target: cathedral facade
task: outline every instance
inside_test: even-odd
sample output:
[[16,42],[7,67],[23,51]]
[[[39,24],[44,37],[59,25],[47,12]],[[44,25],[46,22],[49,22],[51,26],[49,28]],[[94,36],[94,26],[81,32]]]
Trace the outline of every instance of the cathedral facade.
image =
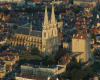
[[55,18],[54,7],[52,4],[52,7],[51,20],[48,19],[47,5],[45,8],[44,21],[42,25],[42,31],[32,30],[32,21],[30,24],[30,28],[28,27],[18,27],[14,35],[10,40],[10,44],[12,44],[14,46],[22,46],[28,48],[26,49],[30,49],[34,48],[34,47],[39,49],[43,56],[55,53],[58,49],[59,42],[58,35],[58,28],[56,19]]

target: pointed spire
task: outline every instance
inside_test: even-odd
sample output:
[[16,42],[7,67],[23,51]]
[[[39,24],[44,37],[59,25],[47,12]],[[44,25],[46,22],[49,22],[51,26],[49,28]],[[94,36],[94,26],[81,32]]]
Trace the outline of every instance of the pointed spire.
[[45,10],[44,21],[44,25],[47,25],[48,23],[48,14],[47,10],[47,6],[46,4]]
[[51,23],[55,23],[56,22],[55,19],[54,7],[53,3],[52,5],[52,9],[51,18]]

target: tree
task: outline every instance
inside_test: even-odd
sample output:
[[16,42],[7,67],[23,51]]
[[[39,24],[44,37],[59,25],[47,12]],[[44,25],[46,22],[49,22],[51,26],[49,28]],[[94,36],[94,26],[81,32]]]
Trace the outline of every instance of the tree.
[[58,60],[63,56],[66,54],[66,50],[62,48],[59,48],[58,51],[57,51],[55,56],[54,57],[57,64],[58,62]]
[[25,4],[27,5],[28,0],[25,0]]
[[72,57],[70,69],[75,69],[73,68],[80,69],[79,63],[77,61],[75,57]]
[[27,60],[27,61],[32,59],[31,53],[30,55],[27,51],[21,51],[20,56],[20,60]]
[[33,13],[31,12],[35,11],[31,8],[25,8],[25,12],[29,13]]
[[93,75],[93,71],[92,67],[88,67],[88,69],[87,67],[85,71],[87,72],[87,73],[89,77]]
[[72,69],[71,72],[71,76],[74,80],[75,76],[75,75],[77,71],[76,67],[75,69]]
[[83,78],[88,74],[86,72],[82,70],[78,70],[75,75],[75,79],[78,80],[82,79],[83,80]]
[[95,58],[96,56],[100,56],[100,52],[97,48],[96,50],[95,48],[94,53]]
[[34,55],[39,55],[40,57],[40,52],[38,48],[34,48],[31,50],[31,54]]
[[20,56],[20,60],[24,60],[28,61],[33,60],[42,60],[42,57],[41,57],[37,55],[32,55],[30,54],[26,51],[21,51]]
[[96,43],[96,36],[93,32],[91,35],[91,39],[94,39],[94,43]]
[[12,80],[17,80],[13,77],[9,78]]
[[51,64],[54,64],[55,63],[55,59],[53,57],[51,53],[48,57],[47,61]]
[[73,9],[71,10],[76,14],[80,12],[79,6],[78,6]]
[[17,29],[17,27],[19,26],[15,25],[14,24],[13,29]]
[[10,12],[9,9],[5,8],[7,9],[3,9],[3,11],[6,15]]

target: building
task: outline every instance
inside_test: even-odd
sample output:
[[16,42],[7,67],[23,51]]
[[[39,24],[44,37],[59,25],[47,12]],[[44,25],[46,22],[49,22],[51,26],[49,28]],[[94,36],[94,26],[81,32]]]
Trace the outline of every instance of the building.
[[85,0],[84,1],[82,0],[75,0],[72,2],[76,5],[84,6],[82,5],[87,4],[93,5],[93,7],[95,7],[98,1],[99,0],[87,0],[89,1]]
[[2,2],[20,2],[24,0],[22,0],[0,0]]
[[46,66],[41,65],[37,65],[23,64],[25,65],[21,65],[21,73],[26,73],[36,75],[48,76],[53,77],[58,75],[59,73],[59,75],[65,72],[66,70],[66,65],[62,65],[62,67],[60,64],[56,66],[57,65],[53,65],[49,66],[50,65]]
[[12,36],[14,37],[10,39],[10,43],[8,44],[12,44],[14,46],[23,46],[27,48],[27,49],[31,49],[35,47],[37,47],[42,53],[43,56],[48,55],[54,53],[58,50],[59,41],[58,37],[58,33],[57,22],[55,18],[54,8],[53,4],[52,7],[51,20],[48,20],[48,18],[47,5],[45,8],[44,23],[43,21],[42,27],[42,31],[34,30],[32,30],[32,22],[30,23],[30,27],[18,27],[17,31],[16,31],[14,36]]
[[55,0],[51,2],[54,4],[58,4],[57,5],[62,3],[62,1],[58,1],[60,0],[56,1]]
[[[73,52],[75,53],[75,52],[78,53],[77,55],[80,55],[80,57],[77,58],[77,59],[80,59],[78,61],[81,60],[82,62],[87,62],[89,59],[92,56],[90,51],[90,37],[89,34],[80,31],[76,35],[73,35],[73,38],[72,38],[72,54]],[[81,53],[79,54],[79,53]]]
[[0,54],[0,58],[2,61],[3,62],[6,64],[6,70],[9,71],[13,71],[18,64],[17,65],[17,61],[19,61],[19,54],[18,53],[10,52],[3,52]]
[[6,73],[6,64],[2,62],[0,62],[0,78],[4,78],[4,77]]
[[71,50],[72,46],[73,45],[69,42],[63,42],[63,48],[66,49]]

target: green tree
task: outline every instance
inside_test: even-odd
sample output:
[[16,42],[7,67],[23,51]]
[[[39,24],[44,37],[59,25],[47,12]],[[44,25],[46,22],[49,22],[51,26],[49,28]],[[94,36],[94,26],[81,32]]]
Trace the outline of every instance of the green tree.
[[97,48],[96,50],[95,48],[94,53],[95,58],[96,56],[100,56],[100,52]]
[[20,60],[31,60],[32,58],[31,54],[28,53],[28,51],[21,51],[20,56]]
[[70,70],[71,69],[75,69],[73,68],[80,69],[80,66],[75,57],[72,57],[71,64]]
[[71,77],[71,70],[67,70],[65,75],[63,76],[66,78],[70,79]]
[[96,43],[96,36],[93,32],[91,35],[91,39],[94,39],[94,43]]
[[84,76],[85,78],[87,74],[86,72],[82,70],[78,70],[75,75],[75,79],[78,80],[82,79],[83,80]]
[[27,5],[28,0],[25,0],[25,4]]
[[31,50],[31,54],[34,55],[39,55],[40,57],[40,52],[38,48],[34,48]]
[[31,12],[35,11],[31,8],[25,8],[25,12],[29,13],[33,13]]
[[25,51],[21,51],[20,56],[20,60],[24,60],[28,61],[33,60],[42,60],[42,57],[41,57],[37,55],[31,55],[29,52]]
[[3,11],[6,15],[10,12],[9,9],[5,8],[7,9],[3,9]]
[[52,55],[51,53],[48,57],[47,61],[51,64],[54,64],[55,62],[55,60],[53,56]]
[[11,77],[10,80],[17,80],[13,77]]
[[72,69],[71,72],[71,76],[73,80],[75,77],[75,75],[77,71],[76,67],[75,69]]
[[76,14],[80,12],[80,8],[81,7],[77,6],[73,9],[71,10]]
[[87,73],[89,77],[93,75],[93,71],[92,67],[88,67],[88,69],[87,67],[85,71],[87,72]]

